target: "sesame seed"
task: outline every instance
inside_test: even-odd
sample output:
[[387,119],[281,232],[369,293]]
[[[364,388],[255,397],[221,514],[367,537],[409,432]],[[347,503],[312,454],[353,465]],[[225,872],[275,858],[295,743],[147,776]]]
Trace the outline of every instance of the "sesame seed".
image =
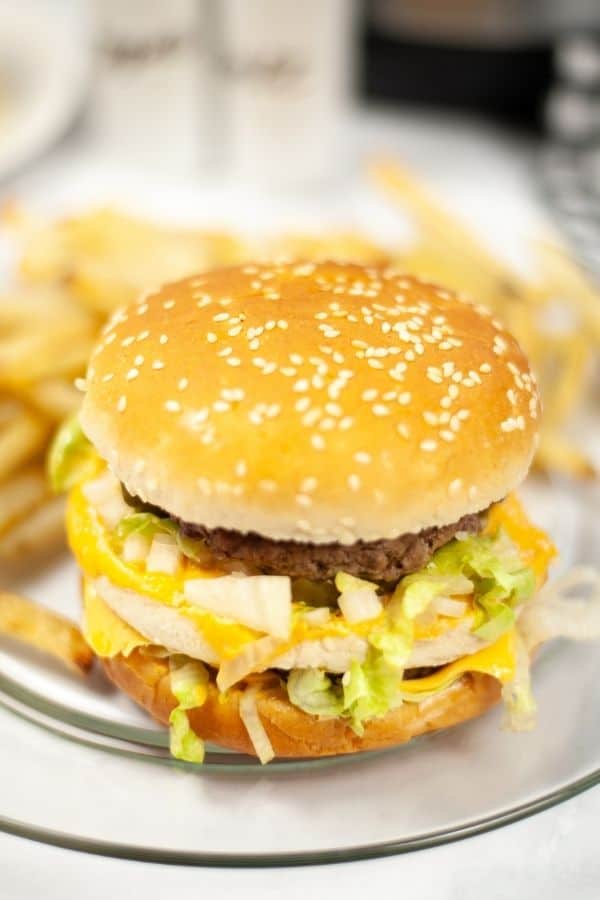
[[354,454],[354,460],[361,464],[369,464],[372,459],[371,455],[367,452],[363,451],[359,451]]
[[373,388],[369,388],[362,392],[361,397],[364,401],[369,402],[377,398],[378,394],[378,390]]
[[246,475],[247,471],[247,465],[244,460],[240,460],[235,464],[234,471],[237,477],[242,478]]
[[305,396],[298,399],[295,404],[295,410],[298,412],[304,412],[309,408],[310,404],[310,397]]
[[301,506],[308,507],[312,505],[312,498],[305,494],[301,493],[296,495],[296,503]]
[[378,369],[382,369],[384,368],[384,364],[378,359],[374,358],[369,358],[367,361],[368,365],[372,368]]
[[455,495],[459,492],[462,487],[463,482],[461,478],[456,478],[450,482],[448,489],[450,495]]
[[241,361],[239,358],[235,357],[230,357],[226,359],[226,362],[229,366],[236,367],[241,365]]
[[150,332],[147,330],[142,330],[137,336],[136,340],[139,342],[146,340],[149,336]]
[[206,340],[210,343],[215,343],[218,339],[216,334],[212,332],[208,332],[206,336]]
[[438,446],[437,442],[432,439],[427,439],[420,442],[420,447],[423,451],[428,452],[432,452],[436,450]]
[[487,374],[491,373],[492,369],[491,365],[485,362],[480,365],[479,369],[481,373]]
[[384,404],[379,403],[372,406],[372,411],[375,416],[381,417],[389,415],[390,411],[389,407]]
[[307,476],[301,481],[300,488],[302,493],[309,493],[315,490],[318,484],[317,479],[313,476]]
[[351,490],[355,492],[360,490],[361,484],[362,483],[360,477],[356,474],[352,474],[348,476],[347,482],[348,486]]
[[113,379],[114,375],[113,373],[105,373],[107,374],[103,375],[101,381],[105,383],[109,382]]
[[314,449],[323,450],[326,446],[324,438],[319,434],[312,434],[310,440],[310,441]]
[[121,341],[121,346],[123,347],[127,347],[131,345],[134,342],[135,338],[134,336],[128,336]]
[[294,385],[293,390],[296,392],[302,392],[307,391],[309,387],[309,383],[308,379],[304,378],[298,380]]
[[225,412],[229,411],[231,407],[229,402],[219,399],[221,400],[216,400],[213,404],[214,411],[219,412]]
[[353,417],[347,416],[339,420],[339,426],[340,430],[348,430],[354,423]]
[[224,311],[222,312],[217,313],[212,317],[214,322],[219,322],[226,321],[230,318],[230,314]]
[[132,368],[127,372],[126,376],[126,380],[129,381],[133,380],[138,377],[140,371],[136,368]]
[[165,402],[164,407],[166,411],[175,413],[181,411],[181,406],[178,401],[173,400],[169,400]]
[[155,360],[152,364],[152,369],[157,370],[163,369],[165,365],[163,361],[159,360]]
[[180,391],[184,390],[188,387],[189,383],[188,379],[184,377],[180,379],[177,386]]
[[399,394],[397,399],[399,404],[404,406],[409,405],[412,399],[412,395],[411,392],[406,391]]
[[173,299],[169,299],[165,301],[164,301],[162,305],[165,310],[169,310],[173,308],[175,305],[175,300]]
[[125,411],[127,404],[127,399],[124,394],[119,397],[119,399],[117,405],[117,410],[121,413]]
[[320,408],[315,407],[307,412],[303,415],[301,421],[304,426],[308,427],[312,427],[321,417],[321,412]]
[[189,417],[193,425],[199,425],[203,423],[208,419],[209,413],[209,409],[205,407],[191,413]]

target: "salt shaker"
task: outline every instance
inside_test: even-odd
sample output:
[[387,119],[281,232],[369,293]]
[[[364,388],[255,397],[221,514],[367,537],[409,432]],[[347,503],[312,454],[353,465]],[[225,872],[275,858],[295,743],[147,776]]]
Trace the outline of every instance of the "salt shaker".
[[212,81],[208,36],[210,0],[96,0],[96,67],[91,106],[91,123],[96,141],[105,156],[143,167],[150,166],[164,171],[186,173],[195,168],[209,157],[213,124],[210,119]]
[[351,97],[353,79],[355,6],[353,0],[234,0],[223,0],[220,4],[218,61],[219,89],[227,129],[225,145],[231,171],[242,179],[277,185],[301,185],[325,180],[344,167],[344,127]]

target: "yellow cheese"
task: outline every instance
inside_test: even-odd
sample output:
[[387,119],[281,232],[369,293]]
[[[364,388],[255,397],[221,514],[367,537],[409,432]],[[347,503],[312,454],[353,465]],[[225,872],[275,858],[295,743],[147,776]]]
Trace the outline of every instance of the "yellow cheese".
[[520,502],[515,494],[511,494],[502,502],[494,505],[489,512],[485,532],[491,534],[502,528],[519,548],[524,564],[531,567],[535,572],[539,586],[545,581],[549,564],[557,556],[557,551],[551,540],[543,531],[532,524],[526,515]]
[[464,674],[468,672],[477,672],[487,674],[504,683],[511,681],[514,677],[516,663],[515,644],[515,633],[513,628],[500,637],[495,643],[473,654],[464,657],[440,669],[431,675],[418,679],[401,681],[401,690],[409,699],[420,700],[449,686]]
[[151,642],[114,613],[110,607],[99,596],[93,586],[88,579],[84,579],[84,585],[83,604],[84,608],[83,631],[85,639],[97,656],[111,658],[120,654],[127,656],[135,649],[141,646],[147,646]]

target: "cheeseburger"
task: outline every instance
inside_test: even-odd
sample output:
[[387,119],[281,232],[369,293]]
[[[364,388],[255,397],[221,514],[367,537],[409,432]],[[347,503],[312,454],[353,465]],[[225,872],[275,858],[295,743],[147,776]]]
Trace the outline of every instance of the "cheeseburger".
[[70,489],[67,535],[84,577],[84,634],[113,682],[169,729],[173,755],[201,762],[205,739],[256,756],[319,757],[391,746],[477,716],[503,696],[511,722],[518,727],[529,723],[534,708],[529,686],[529,653],[541,634],[532,627],[553,548],[545,534],[530,523],[513,492],[526,475],[535,446],[540,407],[536,382],[516,341],[486,310],[418,278],[338,263],[289,263],[228,268],[167,285],[112,316],[91,358],[79,420],[61,430],[50,463],[55,484]]

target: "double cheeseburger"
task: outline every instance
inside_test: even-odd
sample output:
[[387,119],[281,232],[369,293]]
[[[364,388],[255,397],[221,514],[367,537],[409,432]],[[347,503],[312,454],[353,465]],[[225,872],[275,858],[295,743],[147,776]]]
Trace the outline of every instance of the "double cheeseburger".
[[540,403],[535,381],[518,343],[483,309],[420,279],[342,263],[290,263],[229,268],[164,286],[111,318],[91,358],[80,417],[60,433],[51,458],[55,483],[69,487],[68,534],[84,580],[84,634],[112,680],[157,720],[171,727],[171,752],[183,759],[201,761],[204,739],[269,760],[272,756],[315,757],[384,747],[476,717],[504,695],[512,720],[529,718],[528,645],[520,631],[521,615],[544,580],[554,551],[547,537],[529,522],[513,492],[526,475],[535,445]]

